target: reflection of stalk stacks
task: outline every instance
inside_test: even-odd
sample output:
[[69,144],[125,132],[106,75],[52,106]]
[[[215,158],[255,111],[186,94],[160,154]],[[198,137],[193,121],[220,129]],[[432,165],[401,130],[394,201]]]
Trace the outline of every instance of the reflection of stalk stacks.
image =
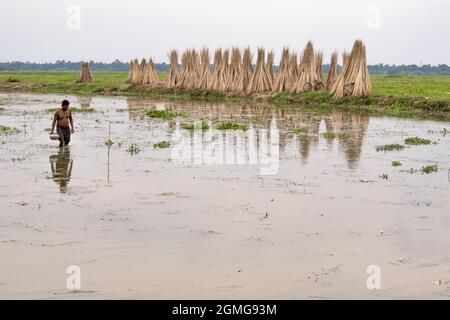
[[84,62],[82,64],[82,69],[76,81],[76,83],[87,83],[92,82],[92,78],[90,73],[88,63]]
[[[332,54],[329,74],[325,83],[322,73],[323,63],[323,55],[321,51],[315,51],[312,43],[308,42],[299,59],[297,53],[293,52],[286,48],[282,50],[278,74],[274,74],[274,51],[269,51],[267,55],[263,48],[258,48],[258,52],[255,67],[253,63],[253,56],[249,47],[242,50],[234,47],[230,50],[219,48],[215,50],[213,63],[210,69],[209,49],[203,48],[200,52],[193,49],[185,50],[181,55],[181,65],[178,67],[178,51],[172,50],[169,55],[170,67],[164,88],[170,89],[178,89],[186,91],[193,91],[197,90],[229,93],[250,94],[288,92],[299,93],[326,89],[334,99],[340,98],[346,95],[361,96],[371,94],[371,84],[367,68],[365,47],[359,39],[355,44],[350,55],[344,55],[343,72],[338,77],[337,66],[337,53]],[[130,69],[126,83],[162,88],[153,61],[143,59],[140,64],[136,59],[130,62]]]
[[338,58],[338,54],[337,52],[333,52],[331,56],[331,60],[328,74],[325,87],[326,90],[329,91],[331,90],[333,86],[337,79],[338,74],[337,63]]

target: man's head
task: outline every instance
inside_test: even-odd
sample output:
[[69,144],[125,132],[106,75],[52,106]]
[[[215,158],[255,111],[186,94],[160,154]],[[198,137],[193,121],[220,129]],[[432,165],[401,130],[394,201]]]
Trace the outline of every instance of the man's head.
[[69,107],[70,102],[67,100],[63,100],[61,105],[63,110],[64,110],[64,111],[68,109]]

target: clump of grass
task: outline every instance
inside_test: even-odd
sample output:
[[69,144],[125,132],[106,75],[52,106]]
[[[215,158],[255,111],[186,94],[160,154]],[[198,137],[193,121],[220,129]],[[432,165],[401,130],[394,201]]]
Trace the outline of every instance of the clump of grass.
[[430,165],[422,167],[420,170],[422,173],[423,174],[428,174],[433,173],[438,171],[438,167],[437,164],[433,164],[435,165]]
[[389,177],[388,174],[383,174],[379,176],[380,178],[384,180],[388,180]]
[[44,131],[47,132],[51,132],[52,129],[50,128],[45,128]]
[[308,128],[303,127],[301,128],[294,128],[293,131],[294,134],[299,134],[303,133],[304,134],[308,133]]
[[247,128],[243,125],[237,123],[229,122],[225,122],[218,125],[217,124],[217,129],[220,130],[247,130]]
[[329,131],[327,131],[320,134],[321,137],[328,140],[332,140],[337,138],[342,139],[344,139],[348,137],[348,135],[344,133],[340,133]]
[[449,132],[449,130],[445,128],[439,132],[445,137]]
[[392,161],[392,166],[395,167],[402,166],[402,163],[400,161],[394,160],[396,161]]
[[263,121],[262,120],[259,116],[255,116],[251,118],[251,122],[254,123],[259,124]]
[[396,151],[404,149],[405,147],[404,145],[396,144],[385,144],[387,145],[382,145],[376,146],[376,150],[377,152],[384,151],[384,152],[391,151]]
[[166,120],[169,120],[179,116],[181,116],[184,114],[177,112],[173,112],[169,110],[163,109],[165,110],[151,109],[146,112],[146,113],[148,117],[153,118],[158,118]]
[[[195,128],[195,124],[191,123],[192,124],[183,124],[181,125],[182,129],[193,131]],[[209,125],[207,121],[202,121],[201,125],[201,129],[204,131],[209,130]]]
[[129,110],[128,109],[120,108],[115,110],[117,111],[115,112],[128,112]]
[[104,145],[111,146],[115,143],[110,139],[109,139],[104,143],[106,144]]
[[417,137],[409,137],[405,139],[405,144],[410,145],[428,145],[432,143],[432,141],[428,139],[425,139]]
[[18,78],[12,77],[11,76],[7,78],[6,81],[7,82],[11,83],[16,82],[20,82],[20,80]]
[[128,147],[127,152],[128,152],[133,155],[139,153],[141,150],[139,146],[138,146],[134,143],[132,144]]
[[[72,110],[70,111],[77,113],[92,113],[97,111],[93,108],[80,108],[74,107],[69,109]],[[50,112],[55,112],[61,108],[51,108],[46,111]]]
[[2,112],[6,110],[2,107],[0,107],[0,112]]
[[0,134],[5,135],[16,134],[20,132],[20,130],[15,128],[5,126],[1,125],[0,126]]
[[162,141],[157,143],[156,143],[152,146],[156,149],[157,148],[162,149],[170,147],[171,143],[168,141]]

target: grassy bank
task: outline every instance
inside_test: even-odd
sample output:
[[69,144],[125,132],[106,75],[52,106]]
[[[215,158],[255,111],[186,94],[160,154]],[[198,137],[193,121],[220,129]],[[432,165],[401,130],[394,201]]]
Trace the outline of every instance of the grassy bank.
[[[299,107],[322,109],[328,109],[332,107],[338,107],[345,110],[362,110],[371,114],[386,115],[404,117],[450,120],[450,76],[388,76],[378,75],[372,76],[373,88],[373,96],[365,98],[346,98],[339,101],[332,101],[326,92],[313,92],[297,94],[286,93],[245,96],[237,94],[228,94],[196,91],[192,92],[183,92],[163,89],[157,90],[125,84],[127,73],[94,73],[94,82],[86,84],[75,84],[76,73],[20,73],[0,72],[0,90],[7,91],[19,91],[45,93],[89,94],[124,95],[136,95],[162,97],[173,99],[197,99],[214,101],[221,100],[249,101],[253,100],[268,101],[278,105],[291,105]],[[167,74],[159,73],[160,80],[165,80]]]

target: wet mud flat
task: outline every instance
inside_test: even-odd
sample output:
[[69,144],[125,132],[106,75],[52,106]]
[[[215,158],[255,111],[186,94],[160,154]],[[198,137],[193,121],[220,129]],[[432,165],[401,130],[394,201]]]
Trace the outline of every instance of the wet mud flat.
[[[93,298],[282,298],[286,299],[385,298],[425,298],[446,299],[450,298],[450,242],[449,231],[450,197],[450,123],[401,119],[338,112],[318,113],[254,103],[245,104],[159,101],[152,99],[115,97],[83,97],[10,93],[0,93],[0,125],[18,130],[1,132],[0,139],[0,298]],[[276,126],[279,136],[277,169],[273,174],[261,175],[262,164],[196,161],[194,149],[191,162],[174,162],[174,136],[194,137],[195,133],[187,127],[197,121],[206,121],[211,129],[225,123],[241,124],[245,140],[253,128],[258,135]],[[63,98],[68,98],[74,107],[75,133],[69,146],[59,149],[48,137],[53,108],[57,108]],[[75,264],[81,269],[81,289],[73,291],[67,288],[67,268]],[[369,266],[378,266],[380,273],[380,288],[368,290]],[[169,119],[148,117],[148,109],[172,112],[178,116]],[[399,148],[379,148],[397,144]],[[169,141],[169,147],[159,143]]]

